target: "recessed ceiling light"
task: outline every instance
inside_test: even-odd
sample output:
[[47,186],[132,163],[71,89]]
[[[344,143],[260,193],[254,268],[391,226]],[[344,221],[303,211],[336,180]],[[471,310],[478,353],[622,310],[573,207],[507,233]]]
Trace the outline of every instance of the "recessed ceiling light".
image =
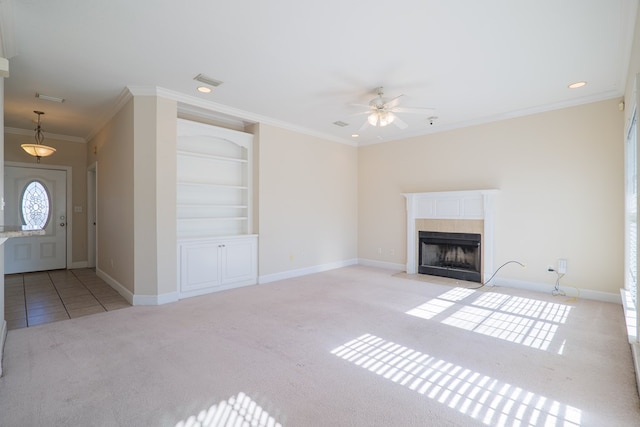
[[359,137],[359,134],[353,134],[351,135],[354,139],[355,138]]
[[198,88],[197,86],[197,90],[202,93],[211,93],[212,91],[213,90],[209,87],[205,86],[199,86]]
[[573,89],[579,88],[584,86],[588,83],[584,81],[578,81],[580,82],[575,82],[571,84],[568,85],[568,88]]

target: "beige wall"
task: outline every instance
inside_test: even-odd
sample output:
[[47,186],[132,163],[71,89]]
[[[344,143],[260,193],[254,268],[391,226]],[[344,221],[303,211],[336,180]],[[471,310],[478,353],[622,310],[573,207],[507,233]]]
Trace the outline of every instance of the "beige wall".
[[134,203],[135,285],[136,295],[159,295],[177,291],[176,192],[176,150],[177,102],[150,96],[139,96],[134,98]]
[[[97,241],[98,247],[97,267],[137,297],[152,297],[177,291],[175,186],[176,178],[176,128],[177,106],[176,102],[153,96],[139,96],[131,99],[89,143],[87,165],[97,163],[98,201]],[[154,298],[136,301],[143,304],[155,303]]]
[[[73,207],[78,206],[82,207],[82,212],[68,212],[67,216],[71,218],[71,239],[72,249],[71,260],[68,260],[68,266],[72,267],[74,263],[83,263],[87,261],[87,177],[86,158],[87,144],[54,139],[45,134],[45,144],[53,146],[57,151],[50,157],[41,158],[41,165],[70,166],[72,178],[72,190],[71,199]],[[6,133],[4,151],[5,161],[20,162],[27,164],[36,164],[36,159],[25,153],[20,146],[22,143],[34,143],[34,136],[20,135]]]
[[134,103],[132,98],[126,104],[88,144],[87,166],[97,162],[97,247],[97,270],[102,271],[129,291],[134,294],[134,189],[133,152],[134,141],[133,122]]
[[320,139],[267,125],[259,125],[257,154],[259,181],[258,195],[259,209],[259,275],[263,276],[357,258],[357,148]]
[[450,191],[495,188],[500,190],[496,203],[495,246],[495,267],[509,260],[517,260],[527,264],[527,269],[504,268],[499,276],[535,283],[555,283],[555,275],[546,270],[560,258],[568,259],[568,272],[563,280],[564,284],[592,290],[617,293],[623,282],[623,116],[618,109],[619,100],[615,99],[431,135],[363,147],[359,151],[359,258],[405,265],[406,259],[406,218],[404,192]]

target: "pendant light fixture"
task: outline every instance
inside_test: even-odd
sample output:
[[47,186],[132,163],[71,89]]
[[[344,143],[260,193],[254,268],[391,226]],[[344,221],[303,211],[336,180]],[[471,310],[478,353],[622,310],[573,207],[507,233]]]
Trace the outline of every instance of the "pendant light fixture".
[[38,117],[37,122],[37,126],[35,129],[35,144],[21,144],[22,149],[32,156],[36,157],[38,163],[40,163],[40,158],[50,156],[57,150],[54,148],[43,144],[44,136],[41,127],[41,116],[45,113],[41,111],[33,111]]

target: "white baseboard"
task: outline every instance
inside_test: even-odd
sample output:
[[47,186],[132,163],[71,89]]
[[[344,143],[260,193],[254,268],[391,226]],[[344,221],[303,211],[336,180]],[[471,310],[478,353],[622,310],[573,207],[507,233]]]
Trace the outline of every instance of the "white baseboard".
[[358,259],[358,264],[361,265],[386,269],[393,270],[406,271],[406,264],[402,264],[386,262],[374,260],[366,259]]
[[180,299],[178,292],[170,292],[165,294],[155,295],[137,295],[132,292],[115,279],[96,267],[96,273],[98,277],[105,281],[132,305],[160,305],[178,301]]
[[640,343],[636,342],[630,344],[631,346],[632,355],[634,368],[636,375],[636,383],[639,395],[640,393]]
[[2,319],[0,319],[0,377],[2,376],[3,372],[3,368],[2,364],[3,360],[4,348],[5,343],[7,334],[7,324],[6,320]]
[[[575,288],[570,286],[560,286],[560,289],[564,291],[569,297],[577,296],[580,298],[612,303],[621,304],[620,298],[619,294],[581,289],[579,291]],[[524,281],[512,279],[503,279],[495,277],[488,285],[491,286],[500,286],[520,289],[546,293],[551,293],[555,286],[548,284]],[[357,264],[367,266],[395,270],[406,271],[406,265],[366,259],[359,259]]]
[[143,305],[161,305],[178,301],[179,299],[179,292],[172,292],[164,294],[156,295],[134,295],[132,305],[136,306]]
[[357,259],[348,260],[320,265],[299,269],[286,271],[279,273],[270,274],[270,275],[259,276],[258,281],[259,284],[263,284],[286,279],[304,276],[310,274],[318,273],[344,267],[359,264]]
[[116,280],[103,271],[96,267],[96,275],[106,282],[113,288],[131,304],[134,305],[133,302],[134,298],[134,294]]
[[138,295],[134,294],[116,280],[100,269],[96,268],[96,274],[113,288],[132,305],[159,305],[179,301],[179,296],[178,292],[173,292],[157,295]]
[[[488,285],[491,286],[500,286],[551,294],[555,286],[547,283],[531,282],[513,279],[504,279],[495,277]],[[620,298],[619,294],[588,290],[575,288],[571,286],[564,286],[560,285],[560,290],[564,291],[568,297],[576,297],[586,299],[612,303],[621,304]]]

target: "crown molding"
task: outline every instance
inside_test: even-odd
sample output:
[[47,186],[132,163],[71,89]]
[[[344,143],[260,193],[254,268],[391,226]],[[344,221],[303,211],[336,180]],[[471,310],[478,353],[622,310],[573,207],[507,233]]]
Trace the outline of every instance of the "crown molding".
[[[52,139],[56,140],[72,142],[77,143],[86,143],[87,141],[85,138],[58,134],[53,134],[46,131],[46,139]],[[20,135],[25,136],[34,137],[34,131],[25,129],[9,127],[5,127],[3,131],[7,134]]]
[[16,55],[14,23],[13,0],[0,0],[0,56],[6,58],[10,58]]
[[482,118],[450,124],[442,125],[436,125],[427,129],[414,132],[408,132],[401,138],[360,143],[359,146],[365,146],[378,144],[392,141],[396,141],[454,130],[496,122],[521,117],[542,113],[598,102],[610,100],[622,97],[623,95],[613,90],[593,95],[567,101],[544,105],[488,116]]
[[116,99],[112,107],[99,119],[98,124],[94,130],[88,134],[85,138],[86,141],[89,141],[95,137],[107,124],[122,108],[133,96],[131,92],[125,87],[120,93]]
[[241,121],[247,124],[254,124],[259,123],[274,126],[307,135],[316,137],[322,139],[352,146],[358,146],[353,141],[320,132],[315,131],[286,122],[269,117],[253,113],[225,105],[209,101],[182,93],[158,87],[140,86],[128,86],[127,88],[132,96],[156,96],[174,100],[178,103],[182,111],[193,111],[194,108],[200,109],[200,114],[204,111],[208,112],[207,117],[214,119],[226,121],[233,120]]

